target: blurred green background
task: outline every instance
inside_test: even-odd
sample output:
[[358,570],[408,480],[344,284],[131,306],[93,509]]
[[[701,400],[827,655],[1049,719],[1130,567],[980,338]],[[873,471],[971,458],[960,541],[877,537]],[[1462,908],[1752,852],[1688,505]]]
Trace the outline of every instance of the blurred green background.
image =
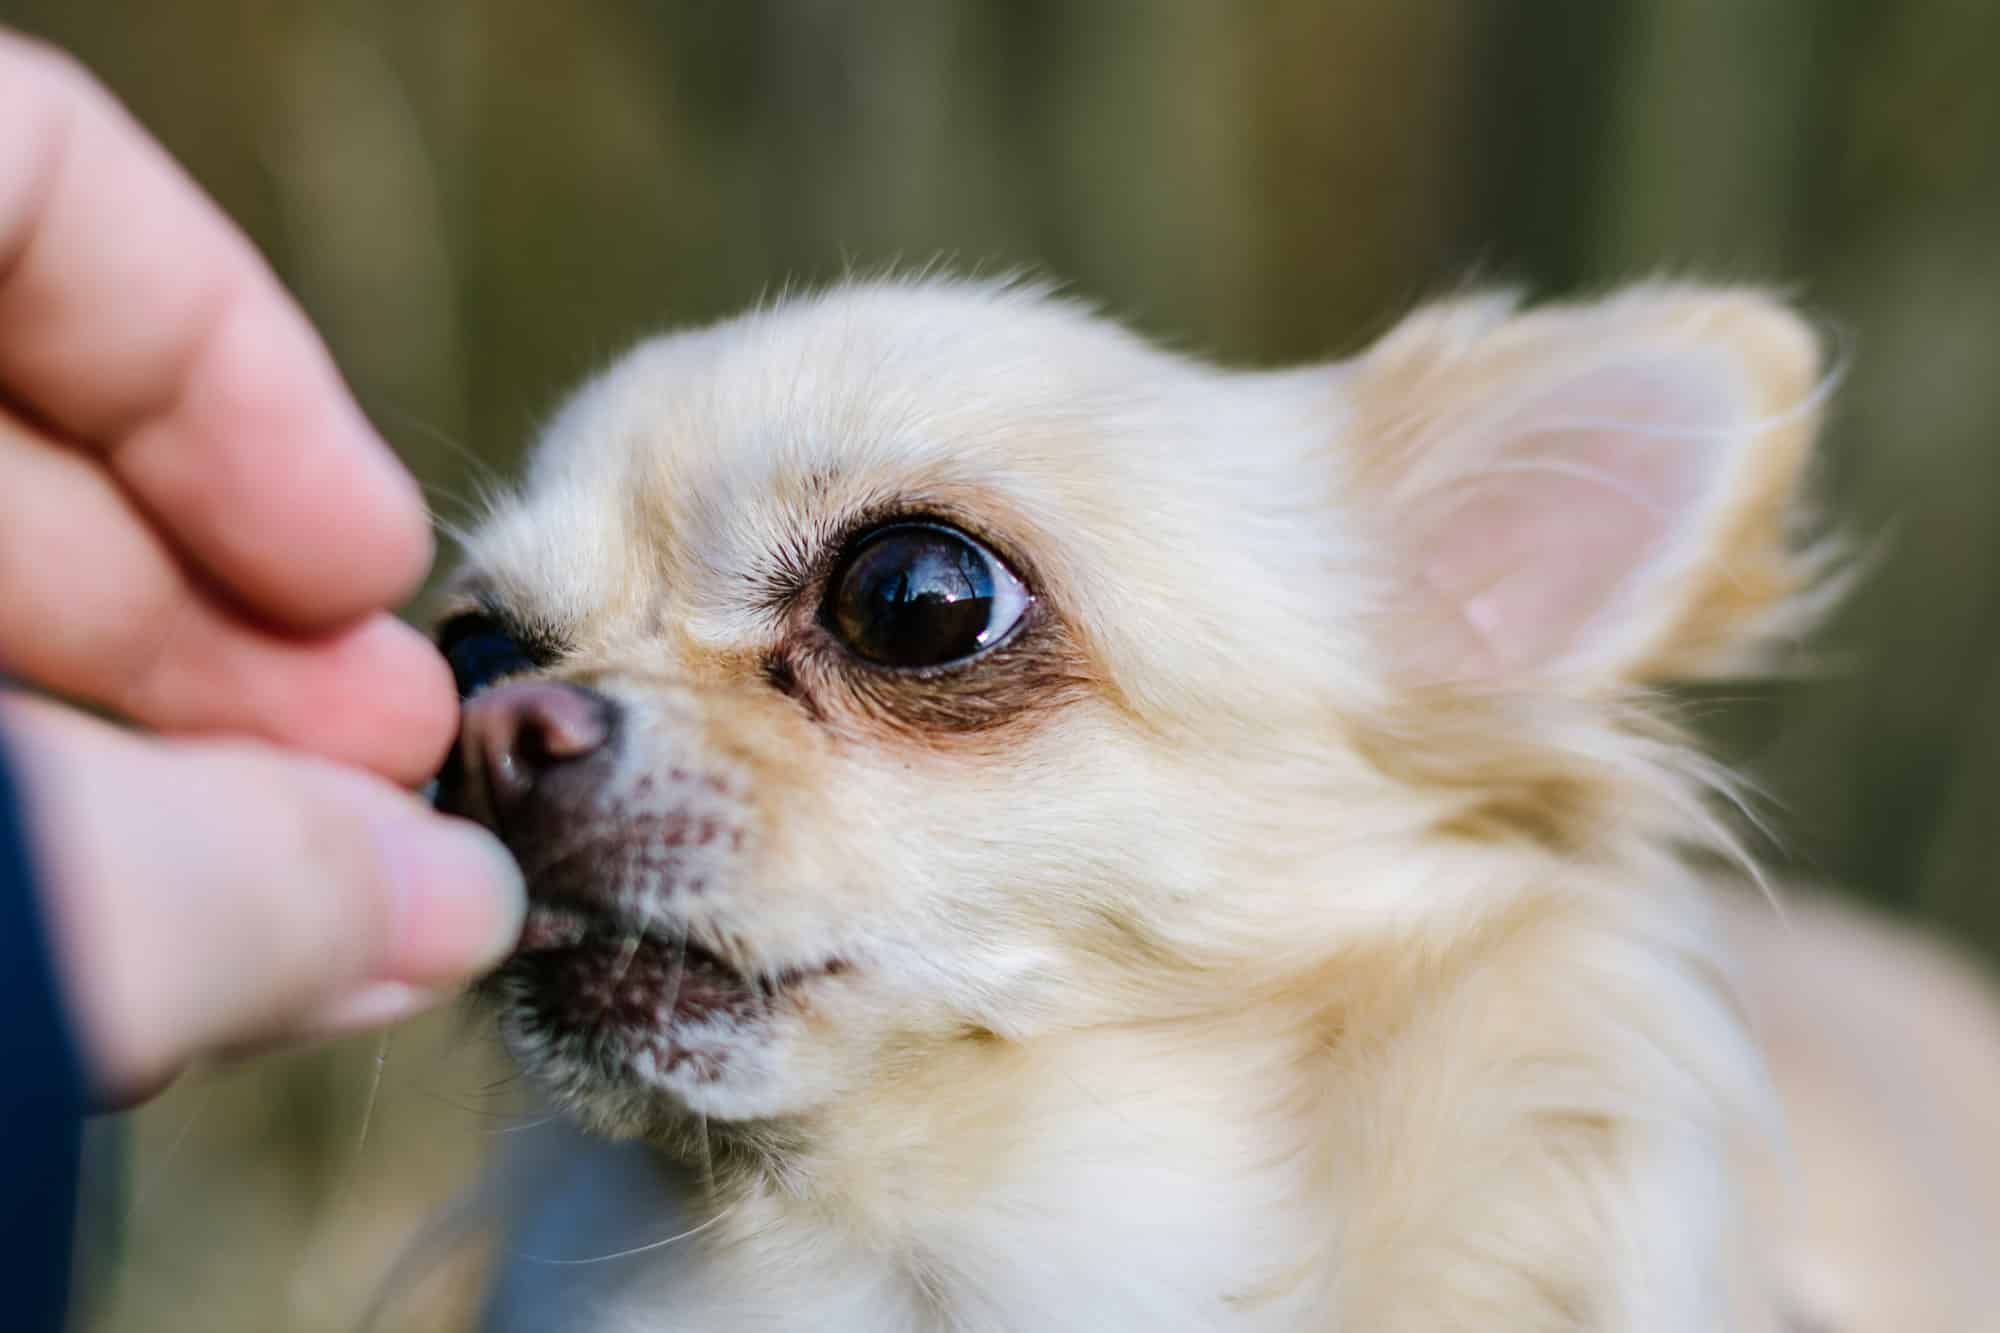
[[[1785,855],[1798,867],[2000,957],[2000,6],[1982,0],[1527,3],[1061,3],[620,3],[178,0],[0,0],[0,18],[61,43],[88,62],[253,235],[323,329],[365,407],[428,483],[441,516],[462,517],[484,467],[505,471],[566,386],[646,331],[727,313],[781,286],[894,263],[1043,269],[1152,332],[1235,361],[1270,362],[1353,351],[1416,299],[1483,277],[1559,294],[1662,271],[1780,284],[1837,331],[1852,368],[1831,420],[1827,491],[1834,511],[1886,554],[1831,630],[1816,679],[1704,695],[1720,743],[1765,782]],[[189,1083],[124,1126],[129,1163],[106,1158],[92,1328],[351,1328],[398,1247],[503,1134],[534,1129],[483,1041],[445,1019],[372,1040]],[[384,1327],[455,1328],[479,1272],[477,1252],[404,1296]]]

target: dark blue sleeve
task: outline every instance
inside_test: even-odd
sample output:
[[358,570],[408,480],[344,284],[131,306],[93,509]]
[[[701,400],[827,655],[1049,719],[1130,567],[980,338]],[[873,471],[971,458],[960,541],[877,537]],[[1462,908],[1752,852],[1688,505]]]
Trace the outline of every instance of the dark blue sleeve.
[[37,893],[20,790],[9,769],[0,736],[0,1291],[11,1314],[7,1326],[35,1333],[64,1328],[68,1303],[82,1124],[87,1107],[82,1069],[57,982]]

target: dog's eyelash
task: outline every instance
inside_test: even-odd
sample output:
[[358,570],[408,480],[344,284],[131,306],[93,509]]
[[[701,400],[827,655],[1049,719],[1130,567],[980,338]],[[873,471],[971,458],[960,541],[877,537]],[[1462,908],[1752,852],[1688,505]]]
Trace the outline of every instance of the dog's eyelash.
[[999,558],[1032,591],[1038,587],[1033,562],[1025,559],[1012,543],[951,504],[905,496],[857,505],[824,524],[800,524],[750,577],[754,603],[775,615],[823,595],[826,583],[864,541],[883,528],[899,525],[939,527],[961,533]]

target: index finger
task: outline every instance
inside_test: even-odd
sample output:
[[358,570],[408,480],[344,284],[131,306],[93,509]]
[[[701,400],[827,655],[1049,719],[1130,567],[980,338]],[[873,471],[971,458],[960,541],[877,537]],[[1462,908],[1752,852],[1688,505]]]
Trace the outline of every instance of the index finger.
[[349,397],[323,344],[252,246],[110,96],[66,56],[0,31],[0,264],[0,392],[74,442],[99,452],[124,485],[188,558],[258,613],[296,628],[316,628],[345,622],[406,597],[428,566],[432,547],[421,494]]

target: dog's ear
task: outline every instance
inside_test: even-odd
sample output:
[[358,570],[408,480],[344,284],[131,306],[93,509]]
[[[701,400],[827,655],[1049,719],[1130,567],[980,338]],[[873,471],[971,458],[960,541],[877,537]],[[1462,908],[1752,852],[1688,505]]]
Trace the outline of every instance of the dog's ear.
[[1824,390],[1817,339],[1802,320],[1766,295],[1738,290],[1645,286],[1596,302],[1515,313],[1507,297],[1468,298],[1418,311],[1345,369],[1349,453],[1365,506],[1407,579],[1390,617],[1399,667],[1421,679],[1495,684],[1529,677],[1589,688],[1747,668],[1800,601],[1816,562],[1798,548],[1798,492]]

